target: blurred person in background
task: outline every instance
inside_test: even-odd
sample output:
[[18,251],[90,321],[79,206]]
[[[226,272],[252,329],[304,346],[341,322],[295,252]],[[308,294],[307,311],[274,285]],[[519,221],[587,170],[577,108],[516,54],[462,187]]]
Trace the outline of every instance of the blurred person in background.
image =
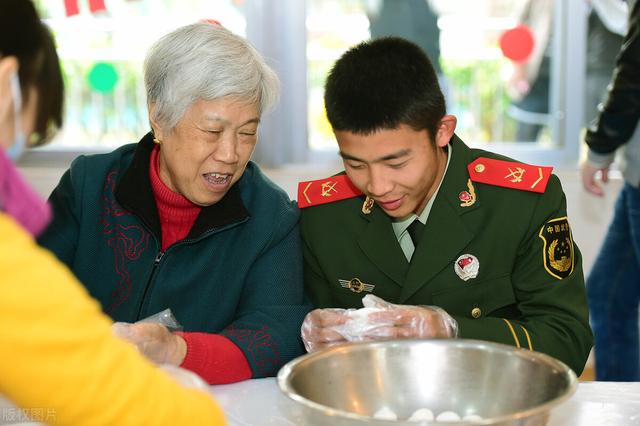
[[613,218],[587,281],[587,288],[591,322],[595,338],[596,379],[604,381],[640,381],[640,366],[638,316],[640,297],[640,130],[638,124],[640,117],[640,2],[636,1],[632,5],[629,21],[629,28],[618,56],[606,100],[599,108],[599,114],[586,132],[585,141],[589,149],[586,160],[582,166],[582,183],[587,191],[600,197],[605,193],[597,178],[605,184],[608,180],[609,170],[618,149],[624,148],[622,170],[625,183],[615,203]]
[[508,92],[512,99],[512,103],[507,110],[508,114],[517,121],[515,140],[522,142],[534,142],[538,140],[542,131],[549,124],[549,97],[551,66],[552,32],[554,5],[552,0],[528,0],[525,5],[519,20],[520,25],[524,25],[531,30],[534,44],[532,51],[528,58],[522,62],[513,62],[513,73],[508,84]]
[[389,36],[401,37],[417,44],[427,55],[432,63],[441,83],[442,83],[442,69],[440,63],[440,30],[438,26],[438,15],[429,0],[364,0],[370,25],[371,38],[379,38]]
[[[37,246],[33,239],[46,225],[50,217],[49,207],[26,182],[14,164],[27,147],[43,144],[62,123],[63,83],[58,59],[50,32],[41,22],[30,0],[3,0],[0,4],[0,284],[0,395],[9,399],[34,420],[61,425],[161,424],[224,424],[223,414],[209,394],[184,387],[143,357],[128,343],[113,336],[110,321],[68,270],[49,253]],[[10,412],[2,408],[2,421],[11,421]]]
[[588,19],[585,88],[585,127],[598,115],[598,105],[605,99],[607,92],[607,86],[611,80],[611,76],[616,64],[616,58],[622,45],[623,39],[627,31],[627,22],[629,14],[628,5],[625,0],[586,0],[590,8]]
[[169,308],[185,332],[172,332],[162,324],[142,323],[116,327],[119,335],[136,344],[141,351],[155,362],[182,366],[199,374],[210,384],[225,383],[274,375],[283,364],[304,352],[298,329],[310,307],[303,295],[302,259],[298,224],[300,212],[285,192],[266,177],[250,158],[255,148],[261,116],[277,101],[279,85],[275,74],[249,42],[217,24],[203,22],[181,27],[158,40],[150,50],[145,61],[145,78],[151,130],[139,142],[125,145],[110,153],[77,157],[52,193],[53,221],[38,241],[57,255],[72,270],[113,320],[131,324]]

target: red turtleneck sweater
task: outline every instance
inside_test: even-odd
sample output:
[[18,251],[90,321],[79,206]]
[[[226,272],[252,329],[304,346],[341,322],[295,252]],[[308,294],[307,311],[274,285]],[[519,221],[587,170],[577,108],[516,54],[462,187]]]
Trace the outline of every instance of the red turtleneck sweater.
[[[181,366],[198,374],[210,384],[231,383],[251,378],[252,374],[250,367],[242,351],[230,339],[218,334],[191,332],[175,333],[182,337],[187,345],[187,354]],[[200,212],[201,208],[166,186],[160,178],[159,169],[159,156],[160,146],[156,146],[151,153],[149,172],[150,180],[160,219],[162,240],[161,247],[163,252],[174,243],[186,237]]]

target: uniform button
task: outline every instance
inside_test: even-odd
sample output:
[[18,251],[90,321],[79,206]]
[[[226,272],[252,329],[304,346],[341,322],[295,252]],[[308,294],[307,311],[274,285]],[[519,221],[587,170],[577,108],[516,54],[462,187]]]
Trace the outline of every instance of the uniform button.
[[477,319],[478,318],[480,317],[482,313],[480,308],[476,307],[472,309],[471,313],[472,317]]
[[484,172],[485,168],[485,165],[480,163],[480,164],[475,165],[475,167],[474,168],[477,173],[481,173]]

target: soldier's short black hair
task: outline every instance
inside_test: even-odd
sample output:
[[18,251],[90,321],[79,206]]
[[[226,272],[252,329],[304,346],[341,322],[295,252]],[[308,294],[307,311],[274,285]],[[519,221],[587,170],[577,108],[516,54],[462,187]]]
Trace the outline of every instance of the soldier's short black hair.
[[59,61],[52,35],[49,30],[41,21],[31,0],[0,0],[0,57],[14,56],[18,59],[19,67],[18,73],[24,102],[29,101],[30,88],[35,88],[38,94],[37,112],[34,130],[42,137],[41,141],[46,141],[45,137],[49,131],[62,125],[63,101],[64,84]]
[[415,44],[399,37],[386,37],[363,42],[345,52],[334,65],[328,76],[325,86],[325,106],[328,119],[334,130],[351,132],[359,134],[369,134],[382,129],[393,129],[402,124],[408,125],[415,130],[427,130],[433,140],[436,133],[439,121],[446,113],[445,101],[434,68],[426,54]]

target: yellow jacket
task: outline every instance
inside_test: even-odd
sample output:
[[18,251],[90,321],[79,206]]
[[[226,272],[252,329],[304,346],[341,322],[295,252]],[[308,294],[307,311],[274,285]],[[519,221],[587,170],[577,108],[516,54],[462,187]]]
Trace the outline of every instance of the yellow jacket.
[[180,386],[170,377],[147,361],[130,345],[113,337],[109,320],[69,271],[48,252],[38,247],[27,233],[7,215],[0,214],[0,393],[21,407],[37,421],[65,425],[187,425],[194,424],[221,425],[226,424],[222,412],[210,395]]

